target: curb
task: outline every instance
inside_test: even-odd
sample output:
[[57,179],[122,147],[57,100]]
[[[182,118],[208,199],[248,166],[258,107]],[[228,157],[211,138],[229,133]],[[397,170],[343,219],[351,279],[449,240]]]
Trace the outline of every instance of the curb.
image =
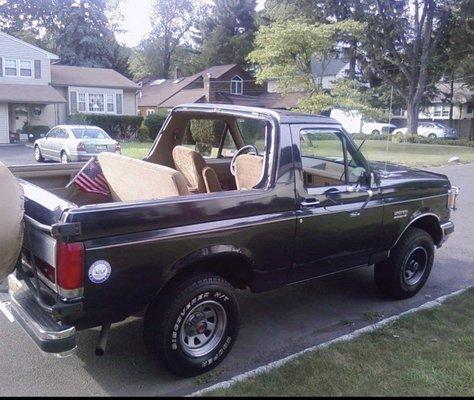
[[339,337],[329,341],[306,349],[299,352],[244,373],[238,375],[226,381],[221,382],[204,389],[195,392],[185,397],[200,397],[212,391],[220,389],[227,389],[238,383],[280,367],[300,356],[310,352],[328,347],[333,344],[351,341],[367,333],[372,332],[396,321],[403,317],[417,312],[434,308],[441,306],[445,301],[462,294],[474,286],[470,286],[465,288],[443,296],[423,304],[420,306],[385,319],[374,324],[364,327],[353,332]]

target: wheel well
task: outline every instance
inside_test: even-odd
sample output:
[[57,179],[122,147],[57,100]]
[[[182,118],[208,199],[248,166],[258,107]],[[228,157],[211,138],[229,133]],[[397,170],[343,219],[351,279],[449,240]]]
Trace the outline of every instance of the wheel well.
[[431,236],[435,245],[440,245],[442,241],[443,237],[443,233],[439,223],[439,221],[436,217],[428,215],[417,220],[412,224],[410,226],[416,227],[425,231]]
[[230,283],[234,288],[241,289],[245,289],[250,286],[252,277],[252,268],[251,264],[247,259],[240,255],[234,254],[224,254],[222,255],[217,255],[198,260],[188,265],[183,268],[167,282],[165,286],[162,290],[167,287],[170,283],[188,276],[203,273],[214,273],[220,276]]

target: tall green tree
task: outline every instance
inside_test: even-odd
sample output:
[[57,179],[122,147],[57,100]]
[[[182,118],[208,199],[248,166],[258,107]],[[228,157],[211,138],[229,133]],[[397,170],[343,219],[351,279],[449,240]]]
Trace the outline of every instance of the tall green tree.
[[[153,69],[156,75],[162,78],[168,78],[171,74],[171,70],[176,60],[176,55],[182,52],[188,42],[192,27],[200,18],[202,11],[202,7],[200,3],[190,0],[154,0],[152,7],[152,13],[151,17],[152,29],[150,36],[143,41],[137,50],[142,60],[153,59],[157,65],[147,69]],[[132,65],[137,66],[136,58]]]
[[200,48],[200,62],[202,67],[235,63],[241,65],[246,65],[246,58],[253,47],[253,42],[254,34],[257,30],[256,21],[256,0],[214,0],[207,17],[197,28],[200,34],[194,35],[194,39]]

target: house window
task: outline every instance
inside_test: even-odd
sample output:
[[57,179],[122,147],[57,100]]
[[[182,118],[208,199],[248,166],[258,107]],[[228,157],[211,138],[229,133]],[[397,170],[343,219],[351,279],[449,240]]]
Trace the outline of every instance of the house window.
[[107,112],[113,113],[115,110],[114,95],[112,94],[107,94]]
[[241,77],[237,76],[236,76],[232,78],[231,83],[231,94],[238,95],[242,95],[243,93],[243,81]]
[[17,76],[17,60],[11,59],[5,59],[4,76],[8,76],[15,77]]
[[104,107],[104,95],[102,94],[89,94],[89,112],[104,112],[105,108]]
[[81,112],[86,112],[86,94],[84,93],[79,93],[78,96],[78,111]]
[[32,77],[32,61],[20,60],[20,76],[23,77]]

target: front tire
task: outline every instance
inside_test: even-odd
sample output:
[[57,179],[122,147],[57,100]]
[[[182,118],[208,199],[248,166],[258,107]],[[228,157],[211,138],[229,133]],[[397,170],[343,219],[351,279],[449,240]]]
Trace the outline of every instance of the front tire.
[[216,367],[227,356],[237,337],[240,323],[240,312],[234,288],[221,277],[213,274],[201,274],[182,279],[165,290],[154,303],[149,306],[144,319],[144,336],[145,342],[152,355],[176,375],[184,377],[195,376],[206,372]]
[[35,160],[38,162],[42,162],[44,161],[44,157],[43,157],[39,146],[37,145],[34,150]]
[[437,139],[437,135],[434,133],[432,133],[428,135],[428,138],[431,139]]
[[374,130],[373,132],[372,130],[372,135],[375,136],[380,136],[380,134],[381,134],[379,130]]
[[406,299],[415,296],[424,286],[431,272],[434,260],[434,245],[432,237],[425,231],[411,226],[405,233],[392,251],[389,259],[375,266],[375,282],[382,293],[390,297],[397,299]]

